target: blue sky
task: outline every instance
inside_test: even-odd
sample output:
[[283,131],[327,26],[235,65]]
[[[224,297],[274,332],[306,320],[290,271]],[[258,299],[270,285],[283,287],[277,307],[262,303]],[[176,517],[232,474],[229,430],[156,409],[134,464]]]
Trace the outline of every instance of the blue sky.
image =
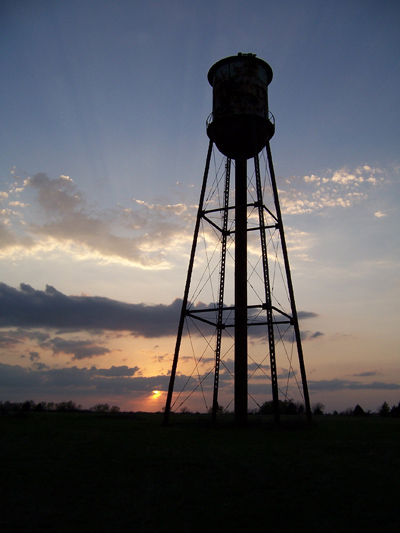
[[151,402],[152,389],[166,390],[175,334],[176,299],[182,296],[195,215],[208,143],[204,124],[213,104],[207,71],[219,58],[250,51],[270,64],[275,74],[269,89],[270,109],[276,118],[276,133],[271,143],[287,235],[298,309],[314,314],[300,328],[322,334],[303,342],[312,402],[322,401],[330,411],[360,404],[373,411],[385,400],[392,404],[400,401],[398,310],[399,288],[400,113],[399,96],[400,7],[397,1],[169,1],[3,1],[0,8],[0,109],[2,126],[0,144],[0,282],[0,400],[76,400],[87,406],[103,400],[131,409],[162,407],[165,396]]

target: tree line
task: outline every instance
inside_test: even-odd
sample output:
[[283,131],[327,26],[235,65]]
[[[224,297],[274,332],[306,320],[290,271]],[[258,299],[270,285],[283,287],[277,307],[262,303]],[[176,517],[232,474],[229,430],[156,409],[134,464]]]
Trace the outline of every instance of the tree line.
[[[333,411],[332,415],[359,416],[366,416],[377,415],[385,417],[389,417],[400,418],[400,402],[392,407],[385,401],[376,412],[366,411],[358,404],[353,408],[349,408],[341,412]],[[305,413],[305,406],[300,402],[296,402],[292,400],[279,400],[279,413],[282,415],[301,415]],[[257,414],[266,415],[273,415],[274,411],[273,405],[273,401],[266,401],[256,412]],[[312,414],[316,416],[325,415],[325,407],[322,403],[318,402],[312,405]]]
[[22,403],[6,401],[4,402],[0,401],[0,413],[3,414],[10,412],[19,412],[23,413],[34,412],[69,412],[88,411],[100,413],[116,413],[120,412],[120,408],[115,405],[111,406],[106,403],[100,403],[96,404],[87,410],[80,405],[73,401],[63,401],[58,403],[52,402],[42,402],[36,403],[32,400],[28,400]]
[[[88,409],[84,409],[81,405],[73,401],[51,402],[42,402],[36,403],[32,400],[28,400],[23,402],[0,401],[0,414],[12,413],[45,412],[70,412],[88,411],[98,413],[120,413],[120,407],[115,405],[110,406],[108,403],[98,403]],[[332,415],[351,416],[367,416],[378,415],[384,417],[400,418],[400,402],[392,407],[385,401],[376,412],[366,411],[358,404],[353,408],[349,408],[341,412],[333,411]],[[290,400],[279,400],[279,413],[282,415],[305,415],[305,407],[303,403]],[[273,400],[264,403],[257,409],[251,411],[251,414],[265,415],[273,415],[274,411]],[[325,415],[325,407],[322,403],[318,402],[312,405],[312,414],[315,416]],[[191,413],[187,408],[182,408],[181,413]],[[222,414],[229,412],[221,407],[219,412]]]

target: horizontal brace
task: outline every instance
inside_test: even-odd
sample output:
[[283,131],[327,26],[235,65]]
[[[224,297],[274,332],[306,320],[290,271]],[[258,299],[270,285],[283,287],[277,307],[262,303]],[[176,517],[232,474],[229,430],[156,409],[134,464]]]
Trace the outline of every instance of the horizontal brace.
[[[265,224],[264,229],[278,229],[278,225],[276,224],[272,224],[274,225],[266,225]],[[247,231],[254,231],[259,230],[262,228],[259,226],[256,227],[248,228]]]
[[[268,326],[268,322],[248,322],[247,325],[247,327],[256,326]],[[287,321],[273,321],[273,325],[289,324],[291,322]],[[225,324],[224,328],[234,327],[235,325],[235,323],[231,323],[229,324]]]
[[200,321],[216,328],[219,327],[217,326],[219,325],[214,322],[212,322],[198,316],[194,316],[190,313],[186,313],[186,316],[189,316],[194,319]]
[[[282,324],[289,324],[292,322],[288,320],[287,321],[281,320],[277,321],[275,319],[272,323],[273,325]],[[251,322],[253,323],[248,323],[248,326],[253,326],[268,325],[268,322]]]
[[[218,311],[218,307],[213,307],[215,308],[208,308],[193,310],[187,310],[187,315],[209,312],[216,312]],[[232,307],[223,307],[222,309],[223,311],[228,310],[233,310],[236,308]]]
[[[209,312],[214,312],[218,311],[219,307],[215,307],[211,308],[191,309],[187,310],[187,315]],[[260,309],[265,310],[268,308],[264,302],[263,304],[258,304],[248,305],[246,309]],[[291,316],[279,309],[272,305],[273,310],[284,316],[289,320],[293,320]],[[221,311],[230,311],[235,310],[235,306],[224,306]]]
[[226,210],[224,209],[230,210],[235,208],[235,206],[227,206],[229,207],[225,208],[224,207],[207,210],[205,210],[202,212],[202,216],[205,216],[203,215],[216,212],[220,212]]
[[221,228],[214,222],[207,217],[205,216],[202,217],[211,225],[215,228],[222,234],[228,236],[233,232],[229,231],[223,232],[225,231]]
[[283,311],[273,306],[272,305],[272,309],[277,312],[286,317],[290,322],[291,323],[293,323],[293,318],[289,315]]
[[[225,207],[216,208],[202,211],[202,216],[203,216],[210,213],[221,212],[225,210],[225,209],[230,210],[235,209],[236,205],[232,205],[225,208]],[[254,203],[250,203],[245,206],[247,207],[254,207],[255,205]],[[277,220],[275,216],[271,213],[270,213],[272,217],[276,220]],[[269,210],[264,206],[267,210],[269,213]]]

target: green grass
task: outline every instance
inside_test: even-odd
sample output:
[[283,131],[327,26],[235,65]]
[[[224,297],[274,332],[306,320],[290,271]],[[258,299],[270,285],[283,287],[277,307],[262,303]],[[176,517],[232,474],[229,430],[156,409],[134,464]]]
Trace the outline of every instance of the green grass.
[[280,430],[267,421],[258,421],[246,428],[236,428],[228,421],[214,428],[201,417],[190,415],[175,415],[168,427],[162,427],[162,415],[104,416],[86,413],[31,413],[25,417],[10,415],[0,417],[1,475],[0,512],[0,530],[6,532],[54,531],[155,532],[165,531],[184,532],[222,531],[231,532],[271,531],[276,532],[305,531],[327,532],[346,531],[400,531],[398,500],[400,492],[400,419],[319,416],[311,427],[284,421]]

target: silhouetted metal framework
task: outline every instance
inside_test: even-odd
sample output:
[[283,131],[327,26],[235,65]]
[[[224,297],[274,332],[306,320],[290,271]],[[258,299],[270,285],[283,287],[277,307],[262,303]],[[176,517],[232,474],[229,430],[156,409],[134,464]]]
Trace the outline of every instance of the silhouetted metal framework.
[[[208,347],[212,342],[214,357],[211,415],[215,421],[219,408],[218,401],[223,332],[229,329],[234,330],[234,400],[235,422],[240,425],[246,425],[248,408],[248,331],[252,328],[265,327],[267,332],[270,376],[275,423],[279,423],[279,392],[276,345],[285,336],[278,331],[280,327],[293,328],[302,385],[302,392],[307,418],[311,421],[311,412],[301,339],[285,236],[269,140],[274,132],[273,116],[264,108],[267,103],[267,86],[272,78],[272,71],[268,65],[251,54],[245,55],[240,54],[220,61],[210,69],[209,79],[214,88],[214,116],[209,120],[207,132],[210,138],[181,311],[163,422],[168,422],[171,410],[178,363],[185,323],[189,319],[207,329]],[[212,305],[196,307],[189,299],[200,229],[203,224],[211,228],[218,237],[220,252],[218,275],[218,298]],[[279,234],[286,289],[288,294],[289,310],[275,304],[269,269],[268,241],[274,231]],[[263,295],[259,295],[261,303],[248,305],[248,233],[254,231],[259,233],[261,255]],[[221,205],[210,208],[205,201],[214,142],[226,157]],[[234,305],[226,305],[226,277],[228,249],[228,238],[234,246]],[[271,204],[268,208],[265,201],[265,186],[261,180],[259,153],[264,147],[270,182]],[[255,191],[249,195],[248,159],[253,161],[254,169]],[[234,201],[231,194],[231,169],[233,163],[235,171]],[[234,94],[237,101],[230,106],[224,105],[226,95]],[[251,103],[251,113],[244,113],[242,99]],[[242,98],[237,95],[244,85],[247,92],[251,94]],[[249,225],[249,212],[257,219],[257,223]],[[258,110],[258,101],[253,98],[254,94],[261,95],[261,105]],[[247,134],[242,138],[244,128]],[[228,108],[228,116],[223,115]],[[249,76],[255,78],[249,82]]]

